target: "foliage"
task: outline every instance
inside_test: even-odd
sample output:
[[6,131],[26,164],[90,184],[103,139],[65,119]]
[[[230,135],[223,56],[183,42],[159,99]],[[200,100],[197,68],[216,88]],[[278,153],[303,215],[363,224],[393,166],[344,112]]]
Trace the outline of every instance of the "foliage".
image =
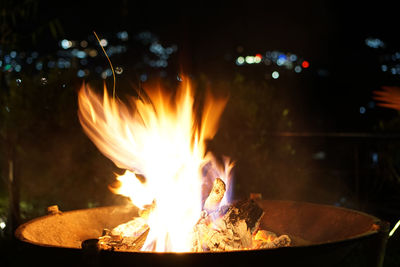
[[20,46],[26,44],[34,45],[46,32],[50,33],[53,38],[56,38],[63,34],[62,26],[57,18],[50,19],[43,22],[40,21],[40,16],[38,16],[38,1],[30,0],[2,0],[0,3],[0,47],[7,50],[7,48],[15,49],[17,45]]

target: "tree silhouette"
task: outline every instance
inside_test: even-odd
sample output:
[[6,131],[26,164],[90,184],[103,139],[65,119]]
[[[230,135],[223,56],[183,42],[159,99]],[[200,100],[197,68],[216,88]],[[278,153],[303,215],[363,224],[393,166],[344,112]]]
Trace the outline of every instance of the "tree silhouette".
[[[13,72],[4,70],[0,70],[0,103],[1,107],[0,116],[0,131],[1,163],[1,175],[6,182],[9,200],[8,228],[13,232],[20,222],[20,207],[19,185],[20,181],[18,164],[21,151],[21,141],[26,133],[37,123],[36,116],[29,108],[32,100],[32,96],[36,96],[34,92],[29,90],[28,85],[22,85],[16,80]],[[35,45],[40,37],[47,34],[55,38],[62,32],[61,25],[57,19],[53,19],[41,24],[37,24],[38,12],[38,2],[30,0],[2,0],[0,3],[0,48],[3,56],[9,52]]]

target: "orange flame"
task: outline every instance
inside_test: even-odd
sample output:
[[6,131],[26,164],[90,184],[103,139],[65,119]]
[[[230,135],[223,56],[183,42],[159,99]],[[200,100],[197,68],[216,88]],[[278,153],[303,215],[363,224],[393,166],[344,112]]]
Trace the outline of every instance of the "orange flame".
[[[119,167],[127,170],[124,175],[117,177],[121,187],[111,189],[115,193],[129,197],[133,204],[140,208],[151,203],[155,204],[147,219],[150,230],[143,250],[160,251],[173,251],[177,252],[190,251],[191,245],[191,235],[193,228],[200,216],[202,208],[202,186],[206,179],[202,171],[204,166],[211,165],[214,172],[226,183],[229,191],[229,175],[232,165],[229,160],[225,160],[225,167],[219,167],[211,154],[206,152],[205,141],[214,137],[220,117],[228,99],[215,99],[208,95],[202,110],[200,123],[196,123],[196,114],[194,108],[194,102],[193,91],[188,80],[184,79],[175,96],[162,90],[158,87],[146,91],[148,99],[131,99],[130,105],[126,105],[121,100],[111,100],[105,87],[102,99],[87,86],[83,85],[78,95],[79,105],[79,119],[85,132],[103,154],[109,158]],[[137,174],[144,176],[144,181],[138,179]]]
[[398,110],[400,110],[400,87],[392,86],[382,86],[382,90],[377,90],[373,91],[374,96],[373,97],[374,100],[378,101],[376,105],[383,107]]

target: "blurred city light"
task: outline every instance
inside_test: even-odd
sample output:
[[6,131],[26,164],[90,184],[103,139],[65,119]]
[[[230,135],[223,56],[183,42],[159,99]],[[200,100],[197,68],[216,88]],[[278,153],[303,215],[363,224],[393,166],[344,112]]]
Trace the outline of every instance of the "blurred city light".
[[291,54],[289,57],[289,60],[293,62],[297,60],[297,56],[295,54]]
[[365,40],[365,44],[370,47],[375,49],[379,48],[383,48],[385,45],[383,41],[377,38],[366,38]]
[[77,76],[81,78],[85,76],[85,71],[81,69],[79,71],[78,69]]
[[372,161],[374,164],[378,163],[378,158],[379,160],[378,153],[374,152],[373,154],[372,152]]
[[238,65],[243,65],[245,61],[245,59],[241,56],[237,58],[236,63]]
[[100,45],[104,47],[106,47],[108,44],[108,40],[103,38],[103,39],[100,40]]
[[301,65],[302,65],[303,68],[308,68],[310,64],[309,63],[308,61],[304,60]]
[[140,75],[140,80],[143,82],[147,81],[147,74],[144,74]]
[[252,56],[246,56],[245,60],[247,64],[253,64],[254,62],[254,57]]
[[64,49],[68,49],[68,48],[72,47],[72,42],[66,39],[63,39],[60,44],[62,45],[60,46]]
[[84,40],[80,42],[80,46],[83,48],[86,48],[88,46],[88,42],[85,40]]
[[272,78],[274,79],[278,79],[279,77],[279,72],[278,71],[274,71],[273,73],[272,71]]
[[122,31],[117,33],[117,37],[123,41],[129,40],[128,39],[129,35],[128,35],[127,31]]

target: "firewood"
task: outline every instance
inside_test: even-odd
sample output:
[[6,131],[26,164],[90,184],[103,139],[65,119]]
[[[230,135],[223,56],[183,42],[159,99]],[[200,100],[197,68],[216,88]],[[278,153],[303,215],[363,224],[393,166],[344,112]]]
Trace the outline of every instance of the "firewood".
[[220,178],[216,178],[214,181],[212,189],[209,195],[204,204],[204,205],[203,209],[207,211],[207,212],[211,212],[215,210],[219,207],[219,205],[225,194],[226,188],[225,183]]
[[244,249],[248,249],[252,248],[252,235],[255,230],[258,229],[260,221],[265,212],[252,200],[247,200],[238,202],[233,205],[220,207],[219,209],[201,219],[195,227],[194,232],[196,233],[193,248],[194,251],[222,251]]
[[99,248],[106,250],[131,251],[139,251],[143,245],[146,239],[149,229],[145,219],[141,217],[135,217],[134,219],[123,224],[119,225],[113,229],[111,231],[107,229],[103,229],[103,233],[99,240]]
[[[191,251],[195,252],[210,251],[227,251],[249,249],[263,249],[289,246],[291,242],[290,238],[286,235],[282,235],[278,237],[275,233],[268,231],[259,229],[261,219],[264,215],[264,211],[260,208],[254,200],[250,199],[237,202],[231,205],[227,205],[216,208],[213,206],[209,211],[203,210],[199,220],[192,230],[192,246]],[[137,217],[132,220],[116,227],[112,230],[104,229],[103,234],[99,239],[99,248],[105,250],[128,251],[139,251],[142,247],[150,230],[145,218]],[[218,186],[219,182],[215,182],[214,185]],[[210,193],[210,197],[216,199]]]
[[286,235],[281,235],[273,240],[273,241],[268,242],[264,242],[258,247],[261,249],[270,248],[274,248],[285,247],[290,246],[291,242],[291,239]]
[[99,248],[104,250],[119,251],[140,251],[147,237],[149,230],[148,228],[147,230],[137,237],[131,237],[119,235],[108,235],[100,237],[99,240],[98,244]]
[[112,230],[110,234],[113,235],[122,235],[127,237],[131,237],[135,238],[143,234],[149,227],[147,224],[146,220],[141,217],[136,217],[130,221],[126,222],[128,223],[121,224],[116,227]]
[[264,215],[264,211],[258,205],[255,201],[250,199],[251,200],[243,200],[238,202],[231,206],[230,206],[228,210],[224,216],[224,220],[234,225],[237,221],[243,220],[246,222],[247,226],[252,234],[258,229],[261,221],[261,219]]

